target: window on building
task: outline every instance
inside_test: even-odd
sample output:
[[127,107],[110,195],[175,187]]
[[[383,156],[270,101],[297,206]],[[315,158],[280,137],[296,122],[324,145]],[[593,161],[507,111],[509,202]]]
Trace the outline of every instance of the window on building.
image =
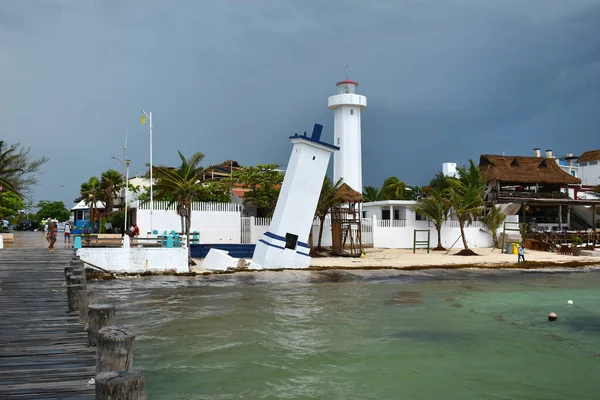
[[578,163],[580,164],[578,165],[582,167],[587,166],[587,162],[581,162],[583,163]]
[[597,165],[598,162],[596,161],[591,161],[587,164],[590,166],[594,166]]
[[390,210],[382,210],[382,220],[390,220]]
[[399,220],[400,218],[400,210],[394,210],[394,218],[395,220]]
[[573,170],[571,170],[571,175],[574,176],[575,176],[575,171]]
[[350,109],[350,115],[354,115],[354,110],[352,109]]

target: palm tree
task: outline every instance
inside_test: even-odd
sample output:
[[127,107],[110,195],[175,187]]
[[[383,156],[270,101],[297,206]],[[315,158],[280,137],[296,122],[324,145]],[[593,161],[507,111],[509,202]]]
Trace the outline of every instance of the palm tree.
[[325,219],[331,208],[339,202],[336,193],[342,184],[342,180],[341,178],[334,184],[328,176],[326,176],[323,182],[321,191],[315,213],[315,216],[319,218],[320,222],[319,233],[317,245],[317,249],[321,249],[322,238],[324,223]]
[[90,228],[93,229],[94,225],[94,210],[98,201],[100,201],[103,196],[103,192],[101,186],[100,181],[97,177],[93,176],[88,179],[88,181],[82,184],[80,188],[80,193],[81,195],[76,201],[84,200],[86,204],[90,207]]
[[438,239],[437,247],[432,250],[436,251],[441,251],[446,249],[441,245],[441,229],[444,222],[448,219],[451,208],[447,198],[448,192],[447,190],[443,190],[439,191],[431,188],[425,191],[425,196],[421,197],[413,208],[416,212],[425,216],[433,222],[437,232],[437,241]]
[[449,202],[452,207],[452,215],[458,218],[464,249],[458,254],[467,255],[474,255],[475,253],[468,248],[464,230],[465,225],[470,224],[482,213],[484,204],[483,195],[485,188],[485,181],[478,168],[471,159],[469,162],[469,167],[461,167],[457,168],[459,176],[449,190]]
[[185,232],[188,245],[188,255],[189,253],[189,240],[191,221],[192,201],[202,194],[199,186],[204,170],[199,164],[203,160],[204,156],[201,152],[197,152],[187,159],[179,150],[178,152],[181,162],[180,166],[176,168],[160,167],[155,167],[155,171],[154,175],[157,181],[154,185],[154,189],[158,196],[169,200],[169,206],[176,203],[177,205],[177,211],[179,215],[184,215],[185,219]]
[[121,190],[124,186],[124,179],[123,175],[119,172],[113,169],[109,169],[101,174],[101,181],[100,181],[102,192],[102,200],[106,205],[106,209],[109,213],[113,211],[114,198],[119,194]]
[[438,191],[446,190],[451,188],[452,187],[454,178],[444,175],[443,172],[438,172],[435,176],[430,182],[428,186]]
[[383,185],[382,190],[383,195],[386,200],[412,200],[412,194],[410,189],[407,184],[403,181],[399,180],[396,176],[392,176],[384,181]]
[[500,209],[498,206],[492,205],[488,213],[483,216],[481,220],[489,229],[493,238],[494,247],[498,248],[498,240],[497,236],[498,234],[498,230],[504,221],[506,216]]
[[363,196],[363,200],[366,202],[372,202],[376,201],[383,200],[382,192],[380,188],[372,186],[365,186],[362,194]]
[[24,195],[23,192],[29,190],[33,185],[37,183],[36,174],[41,166],[49,160],[45,157],[35,160],[31,160],[29,148],[23,147],[20,143],[12,144],[8,144],[4,141],[0,139],[0,185],[4,188],[3,190],[14,193],[23,199]]
[[15,153],[16,149],[12,146],[7,147],[4,141],[0,141],[0,184],[6,191],[15,193],[20,197],[22,197],[17,188],[17,183],[13,176],[20,171],[14,165],[17,156]]

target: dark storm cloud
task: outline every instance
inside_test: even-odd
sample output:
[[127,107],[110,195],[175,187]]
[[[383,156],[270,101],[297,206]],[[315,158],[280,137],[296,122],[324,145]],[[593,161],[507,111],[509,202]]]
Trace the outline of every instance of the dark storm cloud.
[[110,156],[122,156],[126,126],[129,130],[128,152],[134,172],[142,172],[148,160],[148,136],[138,121],[142,107],[155,115],[154,160],[156,164],[176,163],[178,149],[187,154],[202,150],[207,165],[233,158],[244,164],[275,162],[285,165],[289,156],[288,135],[310,129],[315,121],[325,125],[325,138],[332,140],[332,112],[326,109],[327,97],[335,92],[335,82],[344,78],[344,65],[349,65],[350,78],[361,81],[360,92],[368,97],[369,107],[363,112],[363,160],[365,184],[380,185],[383,179],[394,174],[411,184],[425,184],[445,160],[462,163],[483,153],[530,154],[532,147],[551,148],[558,154],[600,148],[598,137],[600,93],[600,0],[436,0],[320,1],[248,0],[108,1],[92,0],[2,0],[0,10],[0,87],[0,135],[8,140],[24,142],[37,155],[48,155],[51,160],[34,197],[70,201],[76,197],[80,183],[108,168],[122,168]]

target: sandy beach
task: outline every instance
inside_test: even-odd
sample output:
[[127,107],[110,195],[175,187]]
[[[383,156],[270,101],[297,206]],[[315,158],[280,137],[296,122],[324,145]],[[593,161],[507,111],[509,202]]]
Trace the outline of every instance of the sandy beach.
[[[365,252],[365,258],[343,257],[316,257],[312,258],[310,269],[398,269],[459,268],[540,268],[573,267],[595,265],[600,265],[600,251],[582,251],[581,256],[565,255],[540,251],[526,250],[526,263],[517,263],[517,254],[502,254],[500,249],[484,248],[473,249],[478,256],[460,256],[455,254],[461,250],[452,250],[448,253],[444,251],[432,251],[428,254],[426,250],[418,250],[413,254],[412,249],[379,249],[367,248]],[[202,259],[194,259],[197,265],[192,268],[194,272],[199,273],[214,272],[201,269]]]
[[[505,267],[516,268],[526,266],[517,263],[517,254],[502,254],[500,249],[484,248],[473,249],[479,256],[460,256],[455,254],[461,250],[452,250],[448,253],[444,251],[432,251],[428,254],[426,250],[418,250],[413,254],[412,249],[366,249],[364,258],[329,257],[313,258],[311,262],[311,267],[353,267],[357,268],[388,267],[398,268],[459,266],[472,267]],[[584,265],[596,263],[600,264],[600,251],[590,252],[582,252],[581,256],[565,255],[540,251],[526,250],[526,264],[571,264],[576,263]]]

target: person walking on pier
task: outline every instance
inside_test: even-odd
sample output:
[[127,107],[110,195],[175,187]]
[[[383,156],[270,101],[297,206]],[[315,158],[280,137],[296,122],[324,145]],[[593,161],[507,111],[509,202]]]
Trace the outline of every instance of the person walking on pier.
[[64,232],[63,237],[64,235],[64,243],[67,243],[67,240],[70,244],[70,224],[68,221],[66,224],[65,222]]
[[48,241],[49,245],[48,247],[50,251],[54,251],[54,245],[56,241],[57,229],[56,224],[50,220],[47,221],[49,222],[48,229],[46,240]]

